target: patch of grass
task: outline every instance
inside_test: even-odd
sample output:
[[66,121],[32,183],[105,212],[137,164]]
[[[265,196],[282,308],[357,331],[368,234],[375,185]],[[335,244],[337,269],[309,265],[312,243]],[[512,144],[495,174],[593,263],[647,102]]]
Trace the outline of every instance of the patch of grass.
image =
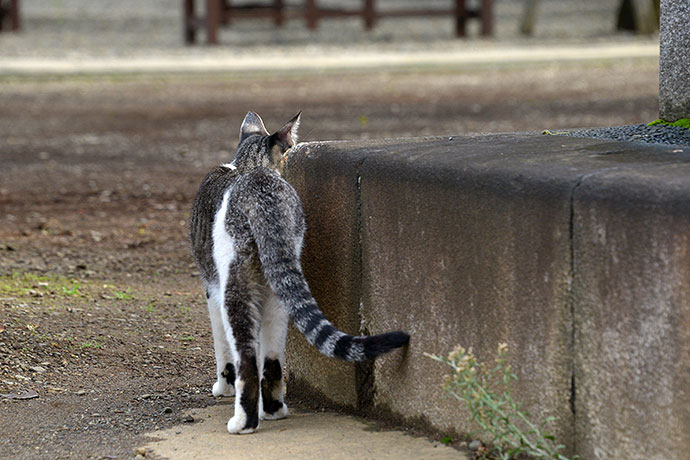
[[96,340],[89,340],[91,341],[86,341],[81,343],[80,346],[81,349],[88,349],[92,348],[99,349],[103,347],[104,343]]
[[154,311],[154,305],[155,301],[152,300],[149,304],[143,307],[145,311],[149,313],[153,313]]
[[15,272],[10,275],[4,275],[0,277],[0,295],[22,296],[27,294],[34,289],[40,289],[48,287],[52,283],[56,283],[58,279],[52,279],[46,276],[42,276],[30,273],[23,273]]
[[189,342],[194,340],[194,336],[190,334],[190,335],[185,336],[181,337],[181,341]]
[[511,393],[510,384],[518,379],[507,362],[508,348],[506,344],[499,344],[494,367],[490,369],[477,361],[471,349],[467,350],[458,346],[445,358],[430,355],[426,355],[450,367],[452,373],[446,377],[444,388],[446,392],[463,403],[468,408],[472,419],[483,431],[482,435],[488,437],[491,448],[481,450],[480,455],[484,458],[507,460],[521,458],[525,455],[533,459],[569,460],[557,451],[564,449],[563,445],[556,444],[554,436],[547,431],[546,427],[556,419],[548,416],[542,421],[535,422],[529,418],[529,414],[521,410]]
[[114,297],[119,300],[128,300],[132,299],[133,295],[131,294],[131,290],[132,289],[128,288],[124,291],[117,291],[113,293]]
[[685,128],[690,130],[690,118],[684,118],[678,120],[674,122],[668,122],[662,119],[658,119],[647,124],[647,126],[652,126],[659,125],[677,127]]
[[80,286],[81,288],[81,283],[75,281],[72,286],[73,287],[69,288],[66,286],[62,286],[62,290],[65,295],[70,296],[77,296],[82,294],[79,291]]
[[42,297],[49,294],[54,295],[61,294],[67,296],[73,296],[82,295],[79,289],[83,287],[81,282],[62,277],[42,275],[26,272],[15,272],[10,275],[4,275],[0,276],[0,296],[24,297],[28,296],[37,297]]

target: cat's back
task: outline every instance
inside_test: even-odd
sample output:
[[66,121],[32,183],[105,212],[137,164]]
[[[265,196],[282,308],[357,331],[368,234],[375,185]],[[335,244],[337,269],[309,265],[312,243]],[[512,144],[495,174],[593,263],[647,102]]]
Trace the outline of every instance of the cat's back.
[[225,166],[218,166],[209,172],[201,184],[197,192],[190,217],[190,235],[193,243],[197,234],[207,225],[211,224],[221,204],[225,192],[231,188],[237,182],[238,174],[232,168]]
[[250,218],[255,215],[256,220],[272,220],[272,229],[281,228],[301,234],[304,230],[304,216],[302,203],[296,190],[276,171],[266,168],[257,168],[239,177],[230,194],[230,202],[238,208]]
[[[250,239],[254,237],[274,237],[284,240],[302,236],[305,229],[305,220],[301,201],[295,189],[274,170],[261,167],[246,171],[240,171],[224,165],[215,168],[209,172],[198,190],[190,216],[190,238],[193,254],[202,271],[202,276],[206,279],[212,279],[215,275],[213,260],[214,234],[214,223],[222,211],[223,226],[237,236],[242,235]],[[263,224],[256,228],[262,235],[244,235],[249,231],[248,218]]]
[[207,280],[215,278],[215,268],[213,262],[213,226],[216,215],[220,209],[226,192],[232,188],[237,181],[238,175],[232,168],[225,166],[218,166],[209,172],[201,184],[197,192],[190,215],[189,228],[192,253],[201,270],[202,277]]

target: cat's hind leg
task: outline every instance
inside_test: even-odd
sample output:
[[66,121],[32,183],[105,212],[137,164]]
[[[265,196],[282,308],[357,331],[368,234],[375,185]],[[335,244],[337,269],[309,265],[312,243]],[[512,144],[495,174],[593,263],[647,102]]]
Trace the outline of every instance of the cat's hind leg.
[[272,291],[264,303],[260,336],[262,371],[261,387],[262,409],[261,418],[272,420],[284,418],[288,416],[288,409],[284,401],[283,381],[284,351],[288,322],[288,315],[279,303]]
[[258,428],[260,417],[260,385],[258,359],[259,355],[259,330],[260,312],[250,292],[239,292],[238,285],[227,286],[225,306],[230,327],[225,330],[235,357],[236,378],[235,383],[235,411],[233,417],[227,422],[227,431],[232,434],[241,434],[252,433]]
[[217,379],[212,388],[212,393],[214,397],[225,396],[231,396],[235,394],[234,384],[235,380],[235,375],[234,360],[231,353],[225,331],[221,315],[221,297],[219,288],[209,288],[206,293],[209,315],[211,321],[215,356],[217,368],[216,375]]

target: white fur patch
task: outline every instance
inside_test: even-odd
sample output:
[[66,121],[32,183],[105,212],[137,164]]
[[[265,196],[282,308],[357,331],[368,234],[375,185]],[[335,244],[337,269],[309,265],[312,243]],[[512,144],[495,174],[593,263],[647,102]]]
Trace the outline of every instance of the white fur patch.
[[245,383],[244,381],[238,379],[236,382],[236,389],[237,395],[235,401],[235,412],[232,418],[230,418],[227,424],[227,429],[230,434],[248,434],[254,432],[258,426],[255,428],[245,428],[247,421],[247,417],[246,413],[242,407],[240,402],[242,393],[244,389]]
[[212,232],[213,246],[213,257],[218,276],[218,286],[209,287],[209,311],[213,325],[215,320],[220,319],[221,326],[214,326],[214,345],[216,341],[216,334],[224,333],[224,337],[218,337],[221,348],[223,338],[231,355],[228,362],[234,362],[233,356],[238,356],[232,330],[227,315],[223,313],[225,288],[228,282],[229,266],[237,258],[234,239],[227,232],[225,222],[228,208],[229,196],[232,189],[230,188],[225,193],[220,207],[214,219]]
[[218,379],[214,384],[212,388],[212,394],[214,397],[227,396],[233,396],[235,393],[234,387],[228,384],[224,377],[221,375]]
[[271,291],[268,297],[263,304],[262,323],[259,337],[261,354],[260,359],[261,367],[265,358],[278,359],[282,364],[284,360],[284,349],[289,317],[273,292]]
[[287,405],[283,403],[282,407],[279,410],[272,414],[264,413],[262,414],[261,419],[270,420],[277,420],[285,418],[289,415],[289,411]]

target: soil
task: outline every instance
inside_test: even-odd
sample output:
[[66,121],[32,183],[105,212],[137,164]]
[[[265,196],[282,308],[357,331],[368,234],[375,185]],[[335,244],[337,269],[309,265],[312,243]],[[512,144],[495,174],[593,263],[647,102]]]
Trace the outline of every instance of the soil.
[[0,458],[131,458],[149,431],[184,423],[184,409],[217,404],[210,394],[215,366],[203,292],[187,244],[187,217],[196,188],[210,166],[231,160],[240,123],[247,110],[256,110],[273,129],[303,109],[302,140],[454,135],[475,132],[557,129],[639,123],[657,119],[657,67],[652,61],[628,61],[612,64],[602,63],[476,68],[453,73],[427,69],[336,74],[228,75],[169,75],[12,79],[0,80],[0,394],[21,394],[33,390],[39,396],[29,400],[0,397]]

